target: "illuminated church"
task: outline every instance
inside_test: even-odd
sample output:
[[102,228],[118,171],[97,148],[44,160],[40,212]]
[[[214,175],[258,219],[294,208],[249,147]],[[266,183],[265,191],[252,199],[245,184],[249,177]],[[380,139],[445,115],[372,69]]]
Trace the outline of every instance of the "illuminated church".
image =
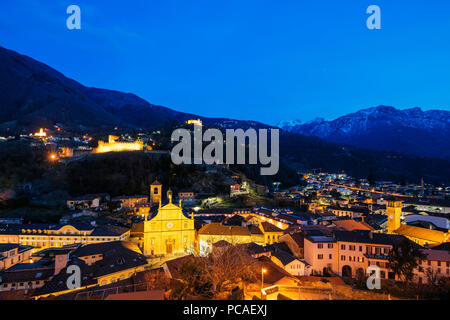
[[157,197],[159,201],[159,207],[157,213],[152,217],[146,216],[144,223],[143,238],[143,251],[144,255],[149,256],[171,255],[175,256],[188,254],[193,252],[195,240],[194,217],[188,218],[183,213],[181,205],[181,200],[178,206],[172,203],[172,192],[168,191],[168,199],[169,203],[163,206],[161,204],[161,196]]

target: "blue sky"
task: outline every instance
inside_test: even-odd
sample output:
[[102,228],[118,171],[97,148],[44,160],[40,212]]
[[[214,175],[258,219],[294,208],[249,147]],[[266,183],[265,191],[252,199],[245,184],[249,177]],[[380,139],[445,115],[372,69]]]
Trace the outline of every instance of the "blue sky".
[[[132,92],[153,103],[163,105],[177,110],[209,116],[257,120],[272,124],[282,120],[300,119],[306,121],[318,117],[330,119],[364,108],[384,104],[401,108],[420,107],[424,109],[450,109],[450,2],[445,0],[412,1],[398,0],[295,1],[253,0],[174,0],[86,1],[16,0],[0,2],[0,45],[30,56],[51,66],[85,85]],[[66,25],[66,9],[72,3],[81,7],[82,30],[67,30]],[[382,30],[366,29],[366,8],[373,3],[381,7]]]

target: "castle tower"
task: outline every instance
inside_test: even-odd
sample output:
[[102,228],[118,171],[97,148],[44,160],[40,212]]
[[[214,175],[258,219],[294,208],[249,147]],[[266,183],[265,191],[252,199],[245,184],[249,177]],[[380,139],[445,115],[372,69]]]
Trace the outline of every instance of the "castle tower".
[[387,227],[387,233],[392,234],[395,230],[399,229],[401,225],[402,205],[402,201],[394,198],[388,198],[390,199],[386,199],[386,212],[388,216]]
[[161,202],[162,186],[162,185],[159,181],[155,180],[150,186],[150,200],[151,204],[155,204]]

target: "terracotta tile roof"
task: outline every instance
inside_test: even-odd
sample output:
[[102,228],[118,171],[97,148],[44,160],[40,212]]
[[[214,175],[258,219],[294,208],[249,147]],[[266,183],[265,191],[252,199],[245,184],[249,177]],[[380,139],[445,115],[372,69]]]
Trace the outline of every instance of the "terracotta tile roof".
[[291,237],[295,242],[298,246],[303,248],[304,244],[304,234],[301,232],[297,232],[290,235]]
[[285,232],[281,229],[277,227],[270,223],[266,222],[262,222],[261,225],[263,229],[264,232],[278,232],[282,233]]
[[183,263],[189,259],[193,258],[193,255],[187,255],[189,256],[185,256],[171,260],[165,262],[165,264],[169,273],[169,276],[174,279],[180,279],[181,275],[180,277],[179,269],[183,264]]
[[443,261],[450,262],[450,252],[446,250],[434,250],[428,249],[426,250],[422,250],[423,253],[427,255],[427,260],[436,261]]
[[417,238],[422,240],[435,242],[442,243],[448,241],[449,239],[448,233],[445,233],[441,231],[428,229],[412,226],[407,225],[403,225],[398,229],[393,232],[400,235],[402,235]]
[[336,227],[336,229],[341,230],[347,231],[360,230],[374,230],[373,228],[366,224],[357,221],[352,219],[348,219],[350,220],[337,220],[333,221],[333,223]]
[[216,235],[243,236],[249,236],[251,235],[250,231],[247,227],[235,226],[225,226],[220,223],[213,222],[213,223],[208,224],[203,226],[198,232],[199,235]]
[[264,284],[275,284],[282,279],[286,277],[291,279],[295,279],[296,278],[282,268],[277,265],[273,262],[269,258],[265,256],[262,256],[258,258],[259,263],[258,270],[259,274],[261,274],[261,268],[265,268],[267,270],[264,274]]

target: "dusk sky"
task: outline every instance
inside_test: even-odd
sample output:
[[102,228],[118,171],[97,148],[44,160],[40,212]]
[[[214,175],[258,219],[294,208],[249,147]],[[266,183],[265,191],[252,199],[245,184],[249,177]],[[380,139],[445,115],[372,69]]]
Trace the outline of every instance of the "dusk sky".
[[[165,0],[97,1],[3,0],[0,4],[0,45],[41,61],[85,85],[134,93],[152,103],[163,105],[176,110],[207,116],[254,120],[272,124],[282,120],[300,119],[305,122],[319,116],[330,119],[364,108],[380,105],[391,105],[402,109],[415,107],[450,110],[450,2],[446,0],[411,1],[401,0],[310,1],[238,0]],[[81,7],[82,30],[68,30],[66,26],[66,8],[73,3]],[[366,26],[366,8],[372,4],[380,5],[382,30],[369,30]]]

